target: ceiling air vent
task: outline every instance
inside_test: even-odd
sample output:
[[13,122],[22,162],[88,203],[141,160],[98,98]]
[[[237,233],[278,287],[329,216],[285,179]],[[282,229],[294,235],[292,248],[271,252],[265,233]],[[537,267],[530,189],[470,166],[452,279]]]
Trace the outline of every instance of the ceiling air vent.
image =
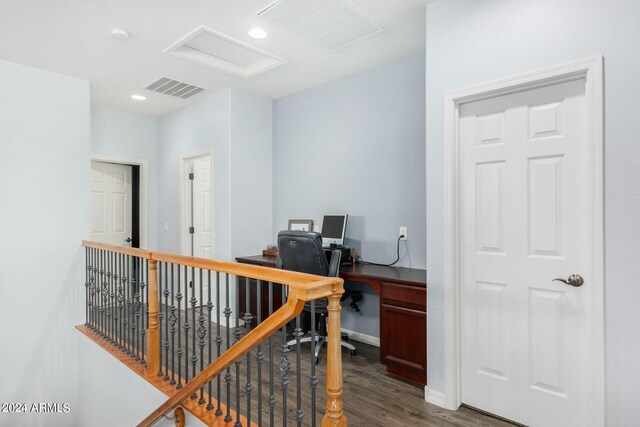
[[204,26],[200,26],[166,49],[166,53],[239,77],[247,79],[277,67],[284,64],[285,60]]
[[331,50],[336,50],[347,46],[384,30],[384,28],[363,12],[350,3],[344,0],[277,0],[256,14],[268,21],[273,22]]
[[187,99],[205,90],[206,89],[166,77],[161,77],[146,87],[145,89],[182,99]]

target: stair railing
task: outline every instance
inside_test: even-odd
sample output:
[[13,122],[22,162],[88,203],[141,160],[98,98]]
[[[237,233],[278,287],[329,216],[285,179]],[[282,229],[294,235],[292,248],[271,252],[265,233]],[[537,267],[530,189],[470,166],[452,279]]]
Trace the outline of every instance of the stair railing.
[[[311,322],[312,346],[309,353],[309,373],[303,372],[300,314],[306,302],[311,301],[312,319],[315,299],[328,298],[326,377],[326,405],[322,421],[322,427],[347,425],[342,399],[342,365],[340,339],[340,298],[343,292],[343,280],[243,264],[239,264],[84,241],[86,252],[86,323],[77,328],[98,342],[169,396],[168,400],[142,421],[138,426],[150,426],[180,405],[209,425],[235,422],[234,426],[275,425],[273,420],[287,424],[289,398],[295,394],[295,424],[301,426],[305,421],[316,427],[316,388],[320,381],[314,360],[315,322]],[[288,325],[293,319],[296,357],[290,361],[287,343]],[[310,402],[303,402],[302,381],[306,374],[310,389]],[[249,293],[253,291],[249,281],[255,281],[256,307],[251,307]],[[240,308],[240,293],[243,282],[246,299],[243,314]],[[295,377],[295,390],[289,390],[290,377]],[[280,286],[281,302],[273,299]],[[235,291],[235,310],[230,306]],[[274,349],[280,343],[280,357]],[[306,416],[304,409],[311,408]]]

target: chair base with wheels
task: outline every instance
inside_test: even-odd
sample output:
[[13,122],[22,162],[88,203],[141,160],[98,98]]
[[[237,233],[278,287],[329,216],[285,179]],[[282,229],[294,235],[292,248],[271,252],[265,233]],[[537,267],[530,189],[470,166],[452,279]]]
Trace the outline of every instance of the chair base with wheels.
[[[315,333],[315,349],[314,360],[317,365],[319,361],[319,356],[322,349],[327,342],[326,327],[326,318],[325,313],[319,313],[319,327],[316,331],[324,331],[324,333]],[[348,337],[346,334],[342,336],[341,342],[341,346],[349,350],[352,357],[355,356],[357,352],[356,346],[348,342],[347,343]],[[300,343],[312,343],[312,338],[311,334],[300,338]],[[298,340],[293,339],[287,342],[287,346],[290,348],[296,345]]]

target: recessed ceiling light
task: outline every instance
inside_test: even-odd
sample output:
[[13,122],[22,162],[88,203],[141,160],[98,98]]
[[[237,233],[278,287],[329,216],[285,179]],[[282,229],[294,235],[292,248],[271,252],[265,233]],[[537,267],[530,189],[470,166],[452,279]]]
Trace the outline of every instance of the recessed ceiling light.
[[128,32],[122,29],[116,28],[115,28],[111,31],[111,35],[118,40],[124,41],[129,40],[130,36]]
[[131,94],[131,98],[138,101],[142,101],[146,100],[146,97],[142,95],[133,94],[132,96]]
[[263,39],[267,37],[268,33],[261,28],[257,27],[254,27],[248,32],[249,36],[255,39]]

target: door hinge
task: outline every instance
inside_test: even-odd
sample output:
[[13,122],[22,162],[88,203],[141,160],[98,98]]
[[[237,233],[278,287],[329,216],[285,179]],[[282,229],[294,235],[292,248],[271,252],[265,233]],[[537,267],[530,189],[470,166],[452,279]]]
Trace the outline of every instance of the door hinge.
[[194,227],[189,227],[189,234],[194,234]]
[[189,180],[192,180],[193,181],[195,177],[194,173],[189,173]]

